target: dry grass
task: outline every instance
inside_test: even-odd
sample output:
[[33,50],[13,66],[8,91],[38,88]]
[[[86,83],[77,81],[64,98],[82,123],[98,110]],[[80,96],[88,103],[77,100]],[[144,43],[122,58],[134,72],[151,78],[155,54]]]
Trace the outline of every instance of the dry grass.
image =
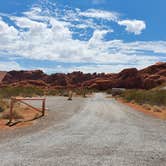
[[120,96],[126,100],[126,101],[130,102],[134,100],[136,103],[141,104],[148,104],[154,106],[154,105],[161,106],[166,106],[166,90],[126,90],[128,91],[124,91]]
[[162,112],[162,110],[158,105],[157,107],[156,105],[152,107],[152,111],[155,112]]
[[9,98],[13,96],[18,96],[29,97],[36,96],[40,96],[44,95],[44,91],[42,89],[32,86],[30,87],[6,87],[0,88],[0,98]]
[[120,97],[124,103],[132,107],[136,110],[138,110],[145,113],[146,114],[154,116],[161,119],[166,119],[166,91],[165,89],[155,88],[157,89],[145,90],[128,90],[124,91],[121,95],[116,96],[116,97]]
[[[16,111],[14,111],[13,114],[13,118],[17,120],[20,119],[24,119],[22,115]],[[10,118],[10,114],[9,111],[5,112],[7,111],[3,112],[1,118],[4,119],[9,119]]]
[[[0,105],[2,106],[0,108],[3,108],[2,112],[0,114],[0,118],[3,119],[9,119],[10,115],[9,110],[9,102],[7,100],[3,100],[1,99]],[[23,119],[23,118],[19,112],[20,108],[20,104],[18,103],[16,103],[14,109],[13,115],[14,119]]]
[[151,110],[152,108],[152,106],[148,104],[143,104],[142,107],[147,110]]
[[3,100],[5,99],[0,98],[0,113],[4,112],[5,110],[9,109],[9,104],[8,100]]

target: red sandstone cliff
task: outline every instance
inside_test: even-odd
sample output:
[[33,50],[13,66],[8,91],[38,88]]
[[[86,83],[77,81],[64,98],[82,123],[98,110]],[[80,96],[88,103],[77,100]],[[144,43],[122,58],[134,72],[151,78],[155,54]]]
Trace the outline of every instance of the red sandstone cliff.
[[29,71],[16,71],[4,72],[0,72],[0,82],[1,86],[7,86],[5,85],[16,86],[39,86],[37,87],[56,89],[56,88],[79,87],[84,86],[88,88],[92,88],[100,90],[105,90],[107,89],[116,87],[117,88],[128,88],[126,89],[141,88],[148,89],[153,88],[166,82],[166,63],[162,62],[153,65],[141,70],[137,70],[136,68],[125,69],[120,72],[121,73],[113,74],[106,74],[102,73],[98,74],[97,73],[89,74],[85,74],[81,72],[74,72],[66,74],[58,73],[50,75],[48,75],[39,70]]

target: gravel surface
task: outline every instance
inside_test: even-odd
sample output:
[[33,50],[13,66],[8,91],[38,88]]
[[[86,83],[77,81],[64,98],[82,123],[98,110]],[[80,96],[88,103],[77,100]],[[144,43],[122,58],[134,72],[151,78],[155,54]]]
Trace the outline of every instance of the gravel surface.
[[38,121],[34,126],[23,129],[25,130],[19,129],[14,131],[1,134],[0,139],[0,166],[166,166],[166,122],[164,121],[152,118],[134,110],[112,99],[106,98],[104,94],[98,93],[87,99],[76,98],[72,101],[68,101],[61,97],[48,97],[48,101],[47,106],[50,110],[46,117]]

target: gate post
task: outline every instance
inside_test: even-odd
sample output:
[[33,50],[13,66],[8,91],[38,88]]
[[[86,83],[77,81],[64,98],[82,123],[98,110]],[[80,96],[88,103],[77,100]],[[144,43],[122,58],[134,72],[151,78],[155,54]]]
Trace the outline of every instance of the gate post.
[[10,105],[10,112],[9,119],[9,123],[11,123],[13,119],[13,112],[14,100],[15,99],[11,98]]
[[42,116],[46,115],[45,114],[45,99],[43,99],[42,104]]

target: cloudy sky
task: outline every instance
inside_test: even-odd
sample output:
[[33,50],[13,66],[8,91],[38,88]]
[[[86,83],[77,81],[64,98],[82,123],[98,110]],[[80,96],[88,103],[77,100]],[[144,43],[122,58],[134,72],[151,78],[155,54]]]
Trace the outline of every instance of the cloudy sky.
[[90,72],[117,72],[125,68],[135,67],[140,68],[153,64],[159,61],[166,61],[166,6],[166,0],[4,0],[0,0],[0,70],[20,70],[41,69],[48,73],[77,71]]

